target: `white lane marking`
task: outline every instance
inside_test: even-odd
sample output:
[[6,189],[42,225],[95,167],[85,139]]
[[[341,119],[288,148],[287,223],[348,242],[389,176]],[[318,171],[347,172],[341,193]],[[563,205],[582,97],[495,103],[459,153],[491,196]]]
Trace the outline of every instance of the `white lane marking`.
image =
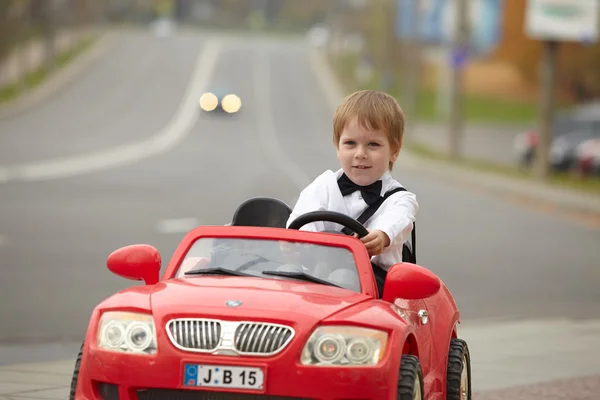
[[220,41],[213,39],[208,39],[198,58],[193,77],[186,93],[176,113],[170,122],[156,135],[140,142],[122,145],[111,149],[92,152],[87,154],[25,164],[0,167],[0,183],[5,183],[11,181],[38,181],[63,178],[100,171],[132,164],[149,157],[166,153],[185,138],[199,118],[198,99],[206,89],[216,66],[222,45]]
[[310,49],[308,58],[313,73],[319,82],[322,90],[328,102],[332,112],[338,107],[344,96],[344,92],[337,76],[321,51],[313,49]]
[[462,323],[458,328],[458,336],[467,341],[471,354],[473,391],[496,390],[520,385],[540,383],[560,379],[576,378],[600,373],[600,320],[574,320],[557,318],[541,320],[518,320],[497,322],[491,321],[480,322],[476,321]]
[[254,76],[255,100],[257,105],[261,105],[256,117],[259,139],[271,158],[274,165],[288,175],[294,184],[301,190],[311,181],[307,174],[295,163],[288,158],[282,148],[279,142],[270,105],[270,71],[269,58],[266,52],[257,52],[255,57]]
[[160,233],[169,234],[174,234],[187,233],[193,229],[201,225],[200,219],[192,217],[187,218],[181,218],[165,219],[158,221],[156,228]]

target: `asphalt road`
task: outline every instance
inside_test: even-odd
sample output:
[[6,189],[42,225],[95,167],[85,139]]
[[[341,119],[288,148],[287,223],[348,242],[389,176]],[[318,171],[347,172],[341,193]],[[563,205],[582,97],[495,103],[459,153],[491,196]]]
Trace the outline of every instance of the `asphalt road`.
[[[219,41],[216,63],[207,80],[210,86],[223,84],[240,95],[244,104],[242,112],[234,116],[198,114],[186,135],[172,149],[127,165],[55,180],[0,183],[0,364],[72,357],[84,333],[92,307],[105,297],[132,284],[109,273],[104,263],[111,250],[133,243],[149,243],[160,249],[165,265],[184,232],[164,232],[164,220],[193,218],[202,224],[227,224],[237,205],[250,196],[275,196],[293,205],[301,187],[326,168],[337,168],[331,137],[331,111],[308,61],[307,50],[300,41],[230,38]],[[503,202],[414,173],[403,175],[401,163],[394,175],[418,195],[421,207],[417,226],[419,263],[439,274],[453,292],[465,318],[599,317],[598,264],[600,232],[538,211]],[[141,140],[162,130],[177,111],[197,67],[198,57],[212,39],[187,34],[159,40],[143,32],[126,34],[104,59],[42,107],[13,119],[0,121],[0,165],[67,156]]]

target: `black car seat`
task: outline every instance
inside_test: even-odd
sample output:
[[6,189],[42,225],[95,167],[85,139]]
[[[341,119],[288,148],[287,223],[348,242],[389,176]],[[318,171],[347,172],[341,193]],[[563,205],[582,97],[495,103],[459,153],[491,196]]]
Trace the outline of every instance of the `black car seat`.
[[231,224],[233,226],[277,227],[281,228],[285,228],[289,217],[292,211],[290,207],[282,201],[274,198],[264,197],[255,197],[245,201],[238,207],[233,216]]

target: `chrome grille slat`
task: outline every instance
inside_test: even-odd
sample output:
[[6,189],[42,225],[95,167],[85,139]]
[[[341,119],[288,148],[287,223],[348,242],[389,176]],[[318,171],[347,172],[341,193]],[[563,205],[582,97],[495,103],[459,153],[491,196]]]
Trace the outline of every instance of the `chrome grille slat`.
[[196,326],[196,348],[201,348],[202,345],[203,347],[202,336],[201,338],[202,333],[202,329],[197,325]]
[[277,349],[278,345],[276,339],[283,330],[283,328],[281,327],[277,327],[273,333],[273,334],[269,340],[269,348],[268,346],[269,352],[271,352],[275,350],[273,349]]
[[292,332],[286,331],[285,330],[281,332],[278,337],[278,341],[277,346],[282,346],[282,345],[290,340],[291,340],[292,334]]
[[197,348],[198,344],[196,340],[196,333],[198,329],[197,328],[196,324],[190,321],[187,322],[190,327],[190,342],[191,346],[195,348],[196,346]]
[[253,338],[256,333],[257,329],[258,331],[258,326],[255,324],[251,324],[250,327],[250,333],[248,337],[247,338],[246,342],[242,348],[239,350],[246,352],[247,352],[248,347],[253,343]]
[[269,351],[267,351],[269,344],[272,333],[272,331],[278,329],[274,326],[269,326],[265,331],[265,336],[260,346],[259,347],[259,352],[264,353]]
[[189,321],[184,321],[185,331],[185,339],[184,344],[185,342],[186,346],[192,346],[191,341],[191,336],[190,331],[191,327]]
[[212,337],[212,322],[208,322],[203,326],[206,328],[207,336],[207,346],[208,348],[212,348],[212,342],[213,344]]
[[177,327],[178,339],[179,343],[181,343],[183,342],[182,333],[183,330],[181,328],[182,323],[181,321],[177,323]]
[[259,325],[256,331],[257,333],[256,338],[255,340],[251,342],[250,351],[248,352],[254,353],[258,352],[258,347],[262,341],[262,337],[263,331],[266,327],[263,325]]
[[292,327],[284,325],[269,323],[245,321],[239,322],[208,319],[183,318],[171,320],[167,323],[167,334],[172,343],[178,348],[185,351],[230,354],[265,356],[273,355],[283,350],[292,339],[295,333]]

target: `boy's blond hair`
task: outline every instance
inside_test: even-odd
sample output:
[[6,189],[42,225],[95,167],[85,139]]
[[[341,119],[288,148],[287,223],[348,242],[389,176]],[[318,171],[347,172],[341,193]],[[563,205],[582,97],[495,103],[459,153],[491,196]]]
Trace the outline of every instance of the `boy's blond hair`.
[[[356,118],[359,125],[370,130],[382,130],[386,134],[393,152],[399,151],[402,145],[405,122],[404,114],[399,104],[394,97],[384,92],[373,90],[361,90],[347,96],[338,107],[335,112],[333,120],[333,141],[336,148],[339,146],[340,137],[342,132],[349,122]],[[389,169],[392,170],[393,162],[390,161]]]

